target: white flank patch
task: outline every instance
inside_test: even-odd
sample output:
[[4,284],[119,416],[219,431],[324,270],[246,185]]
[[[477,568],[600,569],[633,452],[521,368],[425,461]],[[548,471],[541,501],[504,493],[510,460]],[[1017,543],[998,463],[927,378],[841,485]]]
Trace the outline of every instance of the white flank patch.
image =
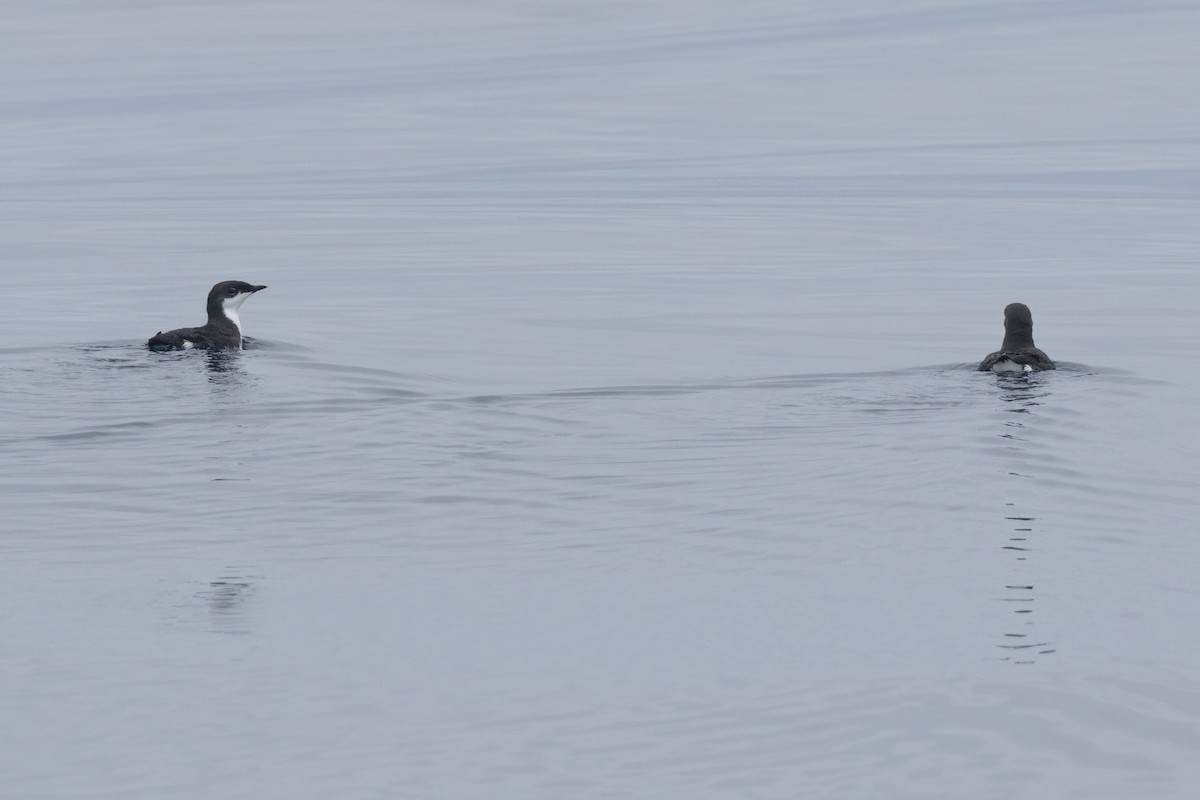
[[990,370],[996,373],[1005,373],[1012,372],[1025,373],[1034,371],[1029,364],[1020,364],[1010,359],[1005,358],[997,361]]
[[184,349],[191,349],[194,347],[194,343],[185,340],[182,347]]

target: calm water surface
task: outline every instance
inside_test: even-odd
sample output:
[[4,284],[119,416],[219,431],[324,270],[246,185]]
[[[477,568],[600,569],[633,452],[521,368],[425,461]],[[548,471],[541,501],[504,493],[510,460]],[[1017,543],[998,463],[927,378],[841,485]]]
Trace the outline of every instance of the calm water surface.
[[[0,758],[5,797],[888,798],[1193,798],[1200,792],[1200,588],[1197,304],[1200,300],[1200,58],[1194,45],[1200,13],[1189,4],[1115,2],[755,3],[340,3],[106,3],[8,3],[0,33],[0,234],[5,301],[0,323]],[[270,285],[241,309],[251,346],[239,354],[150,354],[143,341],[157,330],[200,323],[207,287],[226,278]],[[1000,343],[1005,303],[1032,306],[1038,342],[1062,368],[1027,378],[976,374],[971,365]]]

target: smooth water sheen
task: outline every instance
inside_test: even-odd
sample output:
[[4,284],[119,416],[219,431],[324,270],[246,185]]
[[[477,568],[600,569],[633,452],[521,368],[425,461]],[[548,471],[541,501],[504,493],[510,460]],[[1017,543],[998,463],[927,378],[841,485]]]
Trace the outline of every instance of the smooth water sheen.
[[[561,2],[50,3],[12,0],[0,21],[0,232],[4,302],[0,328],[0,794],[7,798],[993,798],[1193,798],[1200,794],[1200,540],[1197,305],[1200,301],[1200,10],[1188,3],[1092,2]],[[243,306],[244,353],[147,352],[154,331],[201,324],[208,287],[229,278],[270,285]],[[1032,307],[1037,341],[1061,369],[1025,376],[972,370],[1002,340],[1002,308],[1016,300]]]

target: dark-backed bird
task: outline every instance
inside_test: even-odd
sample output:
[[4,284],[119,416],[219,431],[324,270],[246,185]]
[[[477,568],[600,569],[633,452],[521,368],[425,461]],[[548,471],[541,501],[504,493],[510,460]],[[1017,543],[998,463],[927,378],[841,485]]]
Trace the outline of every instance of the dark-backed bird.
[[243,346],[239,310],[243,302],[253,294],[268,287],[261,285],[253,285],[240,281],[224,281],[213,286],[208,295],[207,302],[208,321],[205,325],[193,328],[184,328],[158,333],[149,339],[148,345],[151,350],[205,349],[239,349]]
[[1007,372],[1029,372],[1056,369],[1055,364],[1044,352],[1035,346],[1032,333],[1033,327],[1031,312],[1027,306],[1021,303],[1011,303],[1005,309],[1004,316],[1005,336],[999,351],[987,355],[978,367],[978,371]]

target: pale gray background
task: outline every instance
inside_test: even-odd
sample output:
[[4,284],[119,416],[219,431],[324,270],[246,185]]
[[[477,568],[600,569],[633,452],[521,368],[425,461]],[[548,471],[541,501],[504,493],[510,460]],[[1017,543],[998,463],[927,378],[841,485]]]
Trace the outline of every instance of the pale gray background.
[[[1196,304],[1200,301],[1200,9],[1192,2],[565,2],[6,2],[0,14],[0,773],[5,798],[269,798],[1195,798],[1200,791],[1200,683]],[[207,287],[229,277],[270,285],[241,314],[257,346],[231,359],[147,354],[143,341],[159,329],[200,323]],[[1024,381],[973,373],[969,366],[1000,343],[1002,306],[1018,299],[1033,307],[1038,341],[1065,369]]]

